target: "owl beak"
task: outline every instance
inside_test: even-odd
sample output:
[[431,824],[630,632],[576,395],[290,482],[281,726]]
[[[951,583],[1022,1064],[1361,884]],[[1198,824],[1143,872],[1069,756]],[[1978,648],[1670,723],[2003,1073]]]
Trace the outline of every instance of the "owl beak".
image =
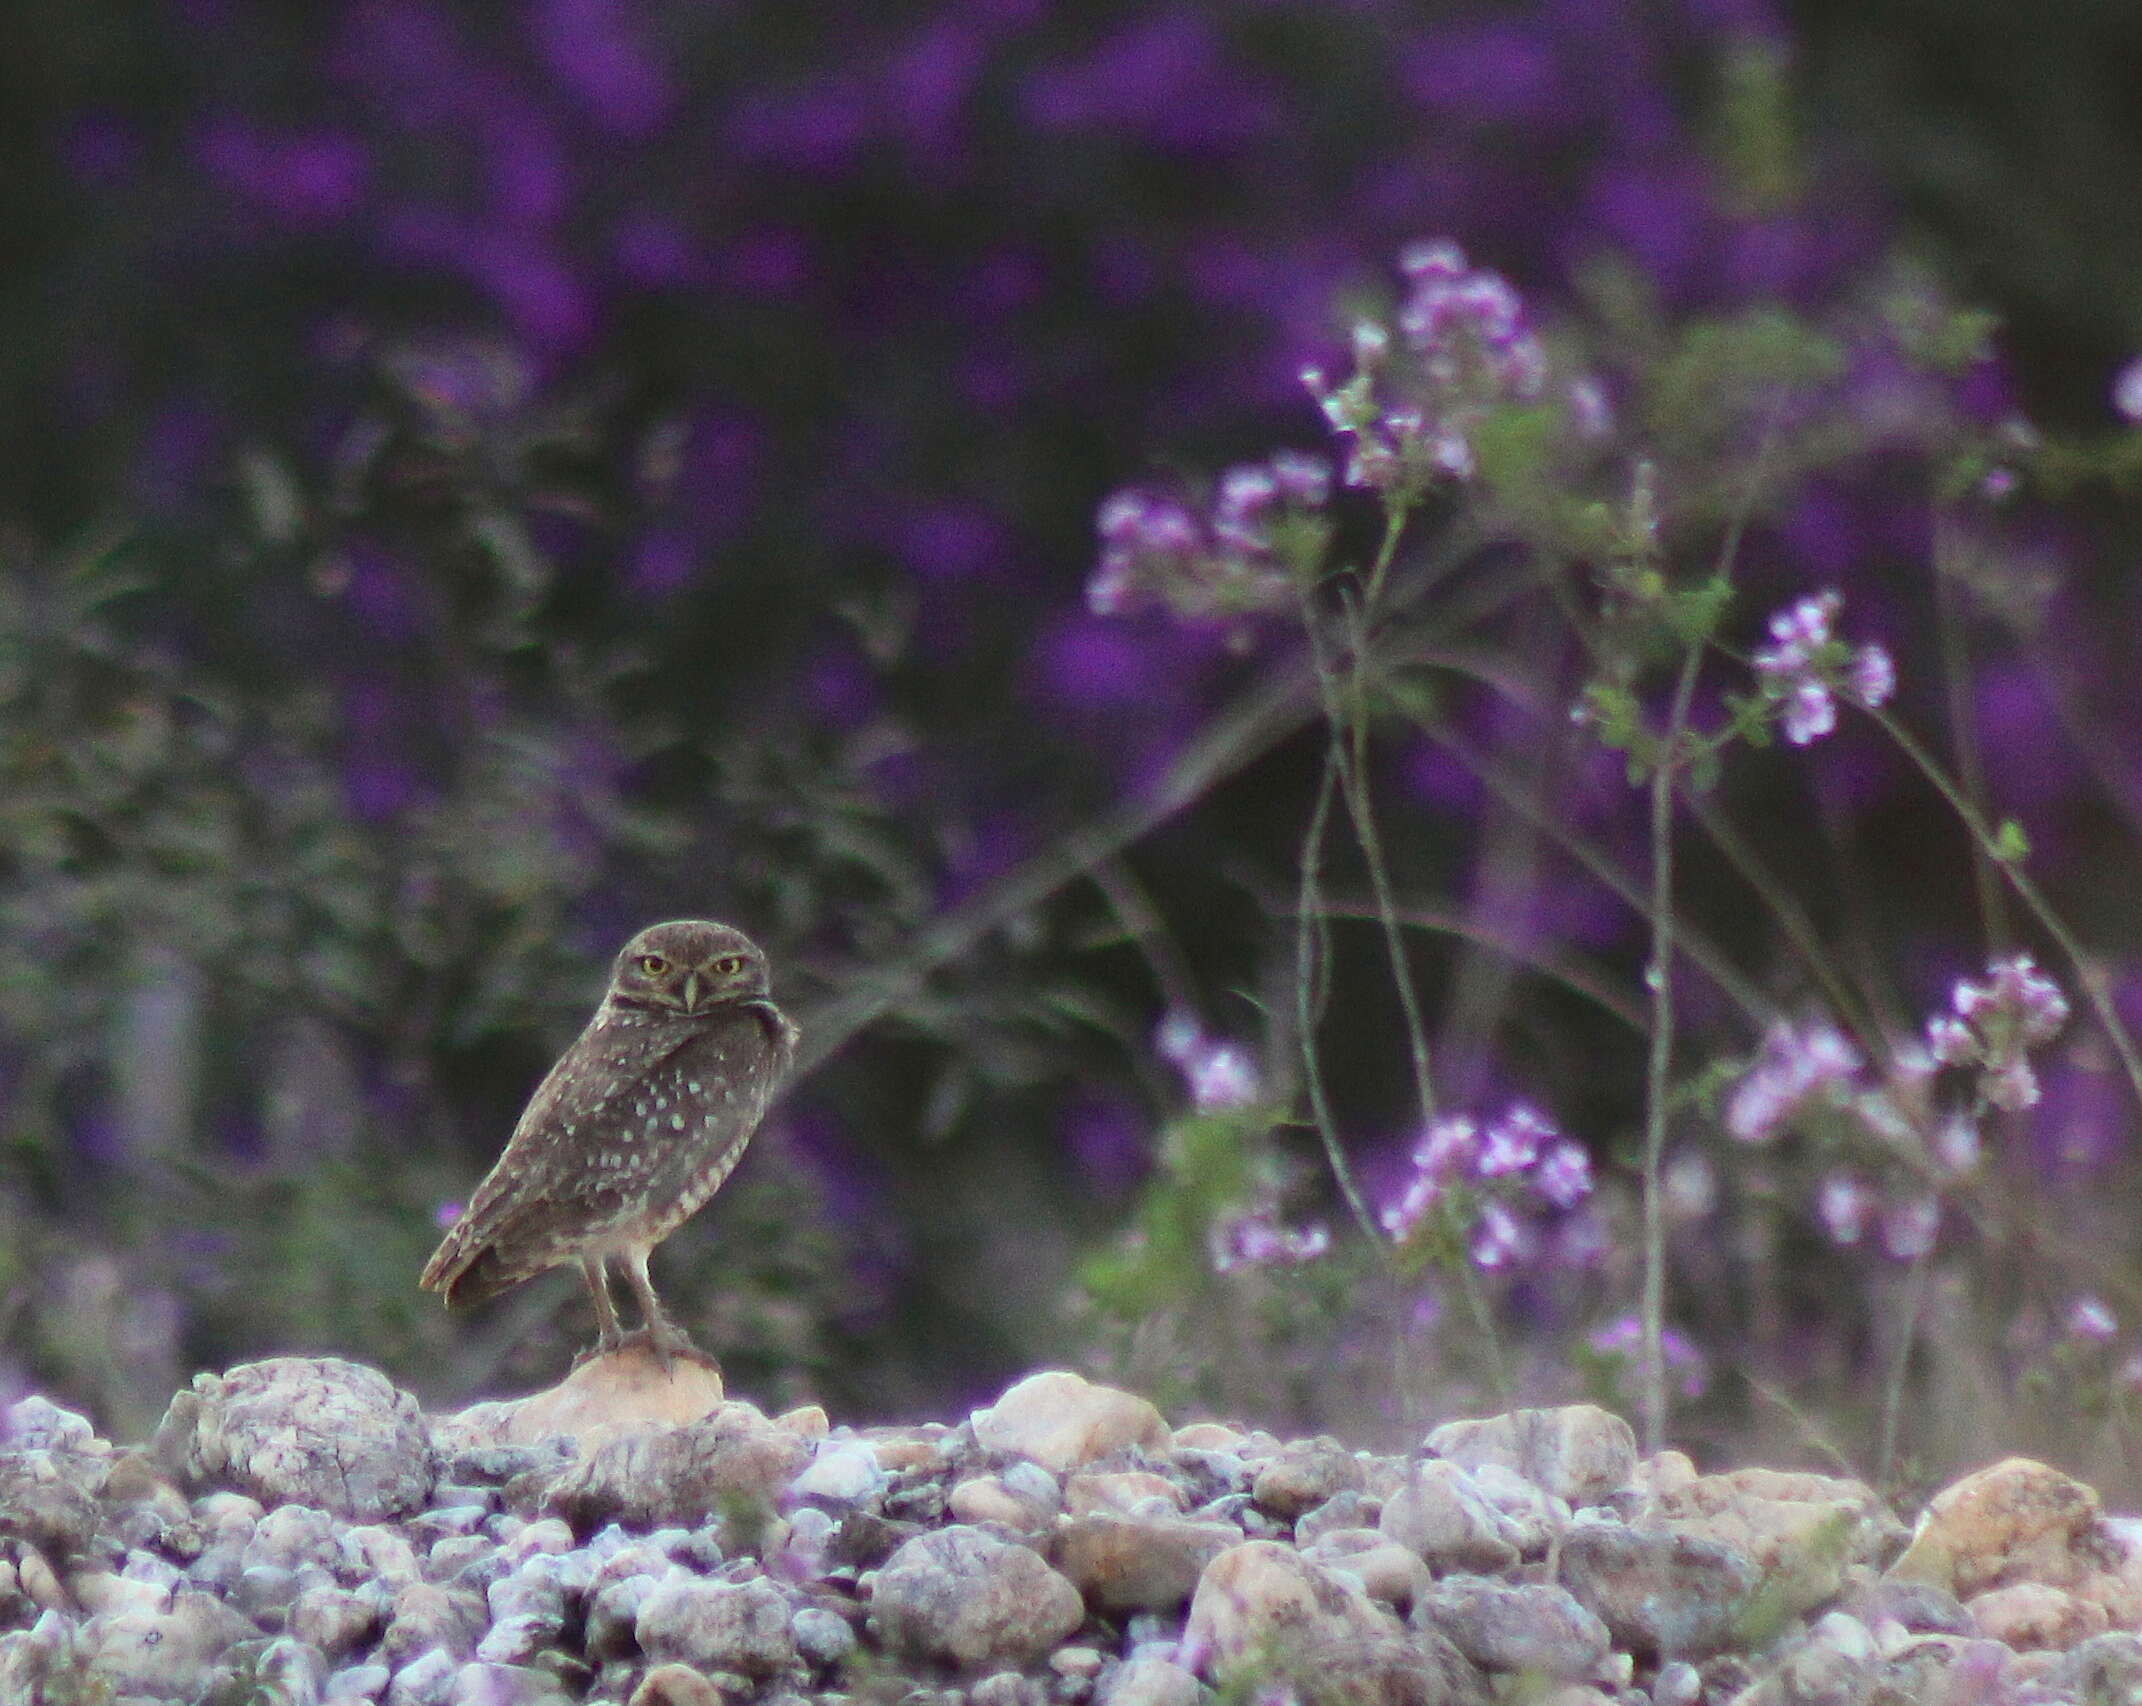
[[699,1003],[700,989],[700,974],[695,970],[687,973],[683,987],[684,1007],[687,1012],[696,1011]]

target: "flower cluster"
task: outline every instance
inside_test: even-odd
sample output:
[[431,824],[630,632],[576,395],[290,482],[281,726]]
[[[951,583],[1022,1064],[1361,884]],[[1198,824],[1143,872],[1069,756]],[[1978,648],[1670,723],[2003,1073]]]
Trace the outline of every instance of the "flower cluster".
[[[1701,1396],[1708,1384],[1708,1362],[1699,1348],[1682,1333],[1671,1327],[1662,1327],[1660,1338],[1661,1356],[1679,1394],[1692,1399]],[[1643,1343],[1642,1320],[1637,1314],[1625,1313],[1592,1332],[1586,1342],[1592,1353],[1619,1363],[1634,1363],[1641,1355]]]
[[1882,1249],[1895,1260],[1913,1260],[1930,1250],[1940,1227],[1941,1212],[1938,1199],[1922,1192],[1894,1200],[1857,1173],[1839,1169],[1824,1176],[1816,1195],[1816,1216],[1827,1236],[1839,1246],[1855,1246],[1875,1231]]
[[1174,1012],[1163,1020],[1156,1038],[1156,1051],[1182,1072],[1194,1106],[1199,1113],[1223,1112],[1253,1105],[1262,1097],[1262,1084],[1253,1059],[1240,1044],[1208,1036],[1199,1022],[1188,1013]]
[[1842,597],[1828,589],[1773,615],[1768,624],[1773,644],[1758,651],[1752,660],[1769,700],[1783,706],[1783,724],[1788,741],[1803,746],[1832,731],[1836,723],[1834,695],[1840,691],[1871,710],[1891,698],[1897,685],[1893,661],[1885,648],[1872,642],[1853,648],[1834,636],[1833,628]]
[[[1395,330],[1373,320],[1358,324],[1353,337],[1354,374],[1335,390],[1319,367],[1303,370],[1302,379],[1334,430],[1351,440],[1346,483],[1379,491],[1412,493],[1441,478],[1468,479],[1477,471],[1472,436],[1488,411],[1505,403],[1538,399],[1546,386],[1547,362],[1543,346],[1527,325],[1521,301],[1506,280],[1494,272],[1471,268],[1457,244],[1436,242],[1411,245],[1399,259],[1411,287],[1395,318]],[[1586,405],[1604,406],[1596,390],[1585,394]]]
[[1775,1138],[1812,1106],[1843,1107],[1855,1093],[1854,1079],[1863,1064],[1859,1051],[1827,1021],[1816,1019],[1797,1026],[1781,1022],[1767,1035],[1757,1064],[1735,1088],[1725,1107],[1725,1128],[1732,1137],[1743,1144],[1759,1144]]
[[1200,509],[1177,495],[1134,488],[1115,493],[1103,503],[1096,517],[1102,552],[1086,591],[1089,608],[1097,615],[1117,615],[1156,602],[1192,620],[1228,619],[1285,607],[1294,597],[1295,568],[1322,548],[1322,529],[1317,517],[1330,497],[1331,468],[1324,458],[1282,450],[1265,462],[1238,466],[1223,474],[1208,509]]
[[2115,378],[2112,390],[2112,400],[2116,412],[2129,423],[2142,426],[2142,357],[2137,357],[2123,366]]
[[1590,1157],[1581,1145],[1563,1136],[1538,1110],[1519,1102],[1485,1128],[1469,1116],[1451,1116],[1433,1121],[1411,1152],[1411,1171],[1397,1195],[1381,1209],[1380,1223],[1395,1242],[1405,1242],[1437,1205],[1453,1201],[1471,1213],[1466,1252],[1476,1266],[1491,1271],[1521,1264],[1535,1254],[1542,1212],[1572,1210],[1591,1193]]
[[1224,1274],[1245,1268],[1301,1265],[1321,1257],[1330,1247],[1329,1229],[1319,1223],[1296,1229],[1281,1225],[1276,1203],[1264,1202],[1245,1213],[1217,1224],[1213,1233],[1211,1254],[1214,1271]]
[[2118,1319],[2110,1307],[2100,1298],[2093,1294],[2083,1294],[2072,1300],[2063,1320],[2063,1327],[2068,1337],[2099,1343],[2109,1342],[2118,1334]]
[[1952,991],[1950,1012],[1930,1018],[1926,1028],[1927,1046],[1936,1063],[1979,1069],[1978,1091],[1991,1105],[2015,1112],[2036,1105],[2041,1092],[2027,1053],[2055,1036],[2071,1016],[2069,1003],[2056,984],[2036,967],[2030,955],[2019,954],[1993,961],[1985,981],[1959,980]]

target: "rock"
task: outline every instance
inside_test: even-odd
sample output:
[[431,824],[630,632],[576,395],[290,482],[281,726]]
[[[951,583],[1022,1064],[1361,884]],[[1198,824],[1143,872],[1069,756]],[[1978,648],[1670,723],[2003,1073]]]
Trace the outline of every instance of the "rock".
[[106,1471],[105,1461],[75,1453],[42,1448],[0,1453],[0,1538],[26,1543],[55,1559],[70,1560],[87,1547],[100,1519],[95,1495],[101,1490]]
[[2100,1530],[2099,1502],[2093,1489],[2044,1464],[2018,1456],[1970,1474],[1934,1496],[1922,1514],[1910,1545],[1889,1569],[1890,1579],[1930,1582],[1967,1601],[1995,1587],[2026,1580],[2068,1587],[2096,1570],[2115,1568],[2119,1552]]
[[1510,1524],[1504,1533],[1528,1560],[1544,1556],[1572,1518],[1569,1503],[1541,1489],[1510,1468],[1486,1462],[1468,1471],[1475,1488]]
[[391,1673],[385,1665],[369,1663],[349,1667],[330,1675],[323,1693],[323,1706],[353,1706],[359,1702],[376,1702],[382,1698],[390,1682]]
[[1060,1648],[1049,1656],[1049,1668],[1061,1677],[1091,1681],[1111,1662],[1099,1648],[1086,1645],[1072,1645]]
[[1513,1470],[1536,1486],[1574,1506],[1590,1504],[1629,1484],[1637,1462],[1634,1435],[1627,1422],[1595,1405],[1582,1404],[1550,1409],[1521,1409],[1493,1418],[1455,1421],[1434,1429],[1425,1442],[1426,1451],[1468,1469],[1491,1462]]
[[529,1445],[557,1435],[572,1438],[588,1450],[622,1434],[654,1426],[672,1426],[700,1421],[724,1404],[724,1388],[720,1372],[711,1362],[692,1355],[678,1355],[666,1372],[646,1344],[630,1340],[619,1349],[589,1357],[555,1386],[517,1399],[478,1404],[437,1420],[436,1431],[442,1449],[451,1453],[504,1445]]
[[1090,1383],[1072,1372],[1052,1371],[1032,1375],[1014,1385],[991,1407],[975,1412],[970,1419],[976,1440],[985,1450],[1027,1457],[1059,1474],[1133,1447],[1164,1453],[1172,1441],[1165,1421],[1151,1402],[1114,1388]]
[[292,1601],[285,1622],[287,1634],[313,1647],[336,1660],[367,1641],[380,1624],[380,1611],[372,1599],[357,1592],[332,1585],[303,1586]]
[[1078,1590],[1029,1547],[1005,1542],[973,1527],[953,1527],[907,1540],[878,1573],[871,1603],[871,1622],[889,1648],[899,1653],[939,1659],[972,1672],[1031,1663],[1079,1626],[1085,1613]]
[[258,1635],[247,1620],[212,1595],[194,1591],[175,1593],[167,1610],[127,1610],[89,1619],[81,1628],[78,1644],[84,1680],[114,1696],[143,1695],[166,1700],[191,1700],[208,1690],[218,1659],[232,1644]]
[[949,1431],[940,1424],[923,1424],[914,1426],[864,1428],[858,1436],[870,1445],[881,1466],[888,1472],[927,1471],[943,1467],[947,1461],[946,1450]]
[[409,1542],[397,1531],[377,1524],[347,1529],[337,1539],[335,1574],[347,1584],[378,1583],[394,1593],[423,1581],[422,1569]]
[[155,1547],[175,1557],[190,1557],[200,1550],[199,1538],[192,1530],[189,1507],[183,1495],[159,1473],[145,1451],[130,1450],[115,1456],[101,1496],[105,1528],[120,1544],[130,1547]]
[[425,1651],[438,1649],[448,1654],[457,1664],[470,1658],[487,1625],[485,1602],[472,1592],[417,1581],[401,1589],[392,1602],[392,1615],[379,1641],[379,1658],[398,1669]]
[[711,1680],[684,1664],[670,1663],[656,1666],[648,1671],[630,1697],[629,1706],[724,1706],[725,1696]]
[[1358,1491],[1342,1491],[1296,1520],[1295,1529],[1296,1541],[1303,1546],[1313,1545],[1320,1536],[1333,1530],[1353,1528],[1374,1528],[1381,1519],[1382,1501],[1369,1498]]
[[437,1477],[436,1454],[415,1399],[374,1370],[338,1359],[286,1357],[237,1366],[223,1375],[198,1374],[190,1391],[177,1394],[157,1430],[153,1450],[157,1464],[183,1486],[203,1486],[227,1480],[264,1503],[309,1505],[362,1523],[405,1514],[424,1505]]
[[1491,1571],[1512,1567],[1520,1560],[1513,1525],[1480,1494],[1463,1468],[1449,1461],[1427,1460],[1413,1463],[1402,1488],[1385,1504],[1378,1525],[1383,1533],[1420,1555],[1433,1569],[1444,1570]]
[[1673,1661],[1659,1667],[1654,1679],[1651,1691],[1654,1706],[1695,1706],[1701,1696],[1703,1684],[1701,1675],[1695,1666],[1684,1661]]
[[971,1706],[1045,1706],[1047,1697],[1042,1685],[1016,1671],[1002,1671],[983,1678],[973,1684],[966,1692]]
[[1375,1529],[1334,1529],[1321,1535],[1315,1543],[1301,1549],[1304,1556],[1356,1580],[1370,1596],[1404,1614],[1429,1587],[1432,1577],[1421,1556]]
[[443,1650],[435,1648],[421,1653],[393,1672],[384,1697],[385,1706],[451,1706],[450,1698],[460,1668],[456,1660]]
[[455,1673],[447,1698],[447,1706],[569,1706],[570,1698],[560,1679],[539,1668],[478,1660],[465,1664]]
[[1168,1659],[1138,1656],[1121,1665],[1103,1686],[1099,1696],[1100,1706],[1199,1706],[1202,1690],[1194,1674]]
[[1208,1566],[1193,1599],[1182,1642],[1183,1662],[1205,1673],[1223,1692],[1239,1686],[1285,1682],[1309,1706],[1440,1706],[1484,1700],[1480,1676],[1438,1633],[1424,1630],[1408,1641],[1394,1618],[1374,1605],[1358,1586],[1274,1541],[1250,1541],[1224,1552]]
[[1327,1436],[1291,1444],[1257,1471],[1253,1484],[1253,1496],[1257,1506],[1282,1521],[1292,1522],[1342,1491],[1359,1491],[1364,1483],[1362,1466],[1352,1453]]
[[85,1417],[54,1404],[43,1396],[32,1394],[0,1410],[0,1453],[39,1450],[73,1452],[110,1452],[110,1446],[97,1438],[93,1424]]
[[2109,1620],[2103,1606],[2060,1588],[2042,1582],[2017,1582],[1973,1596],[1965,1605],[1980,1634],[2020,1651],[2035,1650],[2065,1651],[2107,1630]]
[[730,1526],[753,1530],[808,1461],[811,1447],[791,1433],[776,1429],[752,1406],[732,1402],[712,1415],[691,1424],[618,1434],[596,1449],[591,1456],[565,1469],[550,1486],[545,1503],[583,1534],[612,1521],[639,1528],[700,1520],[719,1512]]
[[318,1649],[285,1635],[267,1643],[253,1661],[251,1682],[257,1699],[279,1706],[319,1706],[328,1674],[327,1659]]
[[2093,1636],[2073,1648],[2046,1681],[2055,1696],[2094,1702],[2124,1702],[2142,1699],[2142,1637],[2125,1630]]
[[1591,1521],[1574,1524],[1563,1540],[1560,1556],[1562,1582],[1577,1601],[1605,1622],[1617,1647],[1662,1660],[1704,1658],[1730,1645],[1760,1577],[1753,1563],[1730,1547],[1653,1528],[1634,1528],[1611,1522]]
[[1868,1571],[1854,1571],[1841,1605],[1873,1629],[1889,1623],[1909,1632],[1932,1632],[1970,1636],[1979,1633],[1974,1622],[1958,1600],[1946,1590],[1928,1583],[1872,1577]]
[[599,1582],[591,1592],[586,1619],[585,1644],[588,1655],[597,1661],[625,1657],[636,1651],[638,1613],[662,1579],[650,1574],[631,1574],[606,1583]]
[[1062,1485],[1063,1508],[1074,1518],[1096,1513],[1126,1515],[1161,1512],[1180,1513],[1187,1504],[1181,1488],[1164,1476],[1145,1470],[1086,1471],[1071,1475]]
[[791,1494],[797,1499],[819,1499],[837,1503],[860,1504],[880,1494],[889,1481],[869,1443],[857,1439],[825,1440],[818,1445],[811,1461],[790,1487]]
[[855,1631],[844,1616],[820,1606],[807,1606],[797,1611],[791,1621],[791,1635],[798,1656],[807,1663],[822,1670],[832,1669],[846,1661],[857,1648]]
[[1413,1604],[1412,1625],[1440,1630],[1471,1663],[1492,1671],[1531,1673],[1544,1677],[1577,1680],[1592,1677],[1612,1647],[1608,1627],[1562,1587],[1544,1583],[1509,1583],[1487,1577],[1456,1575],[1436,1583]]
[[1240,1532],[1229,1525],[1168,1517],[1138,1518],[1098,1514],[1069,1518],[1056,1529],[1050,1548],[1051,1561],[1095,1609],[1110,1612],[1175,1610],[1188,1602],[1208,1562],[1241,1540]]
[[947,1510],[956,1521],[969,1524],[997,1522],[1029,1534],[1039,1534],[1050,1526],[1061,1504],[1051,1477],[1049,1498],[1045,1503],[1014,1490],[1003,1476],[985,1475],[965,1480],[953,1487],[947,1499]]
[[1790,1618],[1836,1596],[1849,1567],[1872,1560],[1902,1540],[1905,1532],[1872,1490],[1860,1482],[1812,1474],[1745,1469],[1693,1479],[1654,1498],[1645,1520],[1686,1536],[1723,1543],[1751,1560],[1765,1575],[1761,1590],[1771,1615]]
[[635,1627],[638,1644],[652,1661],[688,1663],[701,1670],[735,1671],[751,1677],[770,1677],[789,1667],[796,1659],[789,1604],[780,1591],[761,1578],[734,1584],[704,1579],[679,1572],[664,1579],[640,1604]]

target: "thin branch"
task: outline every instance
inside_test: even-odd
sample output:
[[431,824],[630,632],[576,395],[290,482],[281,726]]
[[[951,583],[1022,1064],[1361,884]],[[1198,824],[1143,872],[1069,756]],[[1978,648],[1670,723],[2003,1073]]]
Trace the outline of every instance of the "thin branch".
[[[1526,790],[1509,778],[1502,768],[1443,723],[1418,720],[1424,732],[1452,753],[1502,801],[1520,814],[1558,848],[1573,859],[1640,917],[1649,920],[1651,901],[1636,881],[1613,864],[1607,857],[1563,827]],[[1677,933],[1677,951],[1706,974],[1714,984],[1760,1031],[1782,1017],[1776,1004],[1734,968],[1721,950],[1705,936],[1684,925]]]
[[1684,796],[1698,824],[1740,876],[1774,914],[1789,942],[1822,988],[1825,997],[1871,1059],[1886,1053],[1886,1044],[1878,1026],[1835,967],[1804,907],[1763,863],[1757,853],[1703,793],[1688,791]]
[[[1967,637],[1957,595],[1956,530],[1944,507],[1936,502],[1933,518],[1933,567],[1937,642],[1945,688],[1952,755],[1960,788],[1975,802],[1983,803],[1988,797],[1974,710],[1970,697],[1970,662]],[[1994,859],[1975,843],[1971,850],[1974,883],[1984,935],[1995,954],[2006,951],[2012,935]]]
[[1364,1234],[1379,1251],[1387,1251],[1387,1242],[1356,1185],[1341,1145],[1319,1065],[1316,1039],[1322,1008],[1319,990],[1325,957],[1318,951],[1321,920],[1319,885],[1323,845],[1338,778],[1335,734],[1332,753],[1327,755],[1300,858],[1295,980],[1298,1041],[1313,1121],[1340,1192]]
[[[1416,906],[1399,910],[1396,921],[1405,928],[1456,938],[1491,951],[1588,1001],[1640,1034],[1648,1029],[1649,1017],[1642,1003],[1614,987],[1594,969],[1482,926],[1467,918],[1432,908]],[[1326,919],[1380,924],[1381,910],[1368,903],[1349,903],[1333,900],[1322,907]]]
[[1672,972],[1674,941],[1672,824],[1676,768],[1703,653],[1700,643],[1688,646],[1675,686],[1659,760],[1651,778],[1650,803],[1652,949],[1645,976],[1651,999],[1651,1029],[1647,1063],[1643,1186],[1644,1262],[1642,1293],[1643,1365],[1642,1409],[1647,1452],[1655,1454],[1663,1447],[1666,1409],[1666,1387],[1663,1348],[1665,1253],[1663,1168],[1673,1043]]

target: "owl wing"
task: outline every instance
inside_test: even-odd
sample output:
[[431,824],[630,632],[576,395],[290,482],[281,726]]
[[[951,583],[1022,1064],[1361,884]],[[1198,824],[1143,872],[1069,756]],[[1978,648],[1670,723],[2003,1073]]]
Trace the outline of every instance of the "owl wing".
[[795,1030],[773,1007],[754,1004],[723,1024],[679,1028],[659,1040],[640,1027],[594,1022],[541,1083],[498,1161],[423,1273],[420,1283],[458,1303],[479,1301],[575,1256],[588,1237],[634,1212],[675,1203],[679,1221],[712,1194],[740,1155],[792,1059]]
[[659,1040],[645,1028],[618,1024],[598,1015],[552,1067],[529,1101],[501,1155],[420,1275],[420,1287],[446,1292],[450,1302],[477,1301],[565,1260],[575,1237],[623,1211],[631,1201],[631,1180],[608,1175],[594,1163],[611,1135],[629,1121],[649,1073],[691,1041],[689,1031]]

